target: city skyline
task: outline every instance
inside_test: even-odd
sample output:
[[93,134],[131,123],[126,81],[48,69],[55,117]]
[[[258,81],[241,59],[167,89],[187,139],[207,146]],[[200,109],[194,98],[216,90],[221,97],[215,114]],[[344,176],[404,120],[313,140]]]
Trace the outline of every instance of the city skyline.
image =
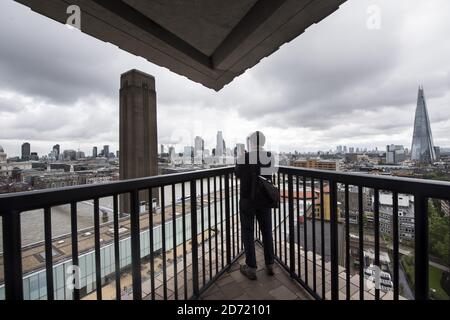
[[[410,145],[412,136],[417,85],[422,84],[426,87],[430,119],[436,146],[450,147],[450,91],[448,83],[449,46],[445,39],[450,22],[444,18],[445,7],[450,7],[450,3],[443,1],[432,4],[419,0],[415,6],[377,1],[382,12],[380,30],[369,30],[366,25],[368,1],[342,5],[340,10],[309,30],[302,38],[296,39],[254,68],[248,71],[218,93],[212,91],[168,71],[74,30],[69,29],[41,16],[14,2],[2,2],[1,8],[7,18],[0,22],[0,39],[12,45],[0,53],[0,114],[3,128],[0,143],[10,156],[20,154],[20,144],[27,141],[34,146],[33,150],[43,155],[56,142],[68,149],[89,151],[95,145],[109,144],[112,150],[118,150],[118,75],[131,68],[138,68],[155,76],[158,95],[158,144],[177,145],[177,151],[188,145],[193,145],[194,136],[204,137],[206,147],[215,145],[217,131],[221,130],[228,146],[244,142],[249,132],[259,129],[265,133],[273,149],[281,151],[327,151],[341,145],[382,149],[389,144]],[[14,47],[26,52],[34,51],[34,55],[18,55]],[[365,43],[364,49],[356,43]],[[431,25],[428,21],[440,21]]]

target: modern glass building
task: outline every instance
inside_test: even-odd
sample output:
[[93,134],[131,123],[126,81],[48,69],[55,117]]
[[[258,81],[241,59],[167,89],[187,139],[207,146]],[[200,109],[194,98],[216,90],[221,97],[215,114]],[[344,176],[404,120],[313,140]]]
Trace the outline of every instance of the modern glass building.
[[428,113],[423,87],[419,87],[417,105],[415,116],[413,139],[412,143],[411,154],[411,159],[420,163],[427,164],[433,163],[436,159],[435,151],[433,141],[430,123]]

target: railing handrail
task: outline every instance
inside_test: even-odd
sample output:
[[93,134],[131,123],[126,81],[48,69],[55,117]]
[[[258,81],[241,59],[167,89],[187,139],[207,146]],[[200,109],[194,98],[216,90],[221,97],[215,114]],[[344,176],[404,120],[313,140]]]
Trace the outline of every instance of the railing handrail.
[[142,190],[177,183],[188,182],[193,179],[199,179],[217,176],[222,174],[224,175],[233,172],[235,166],[229,166],[218,168],[201,170],[179,173],[116,181],[97,184],[72,186],[54,189],[48,189],[11,193],[0,195],[0,216],[12,211],[25,211],[39,209],[49,206],[55,206],[110,196],[116,194],[127,193],[136,190]]
[[[47,189],[4,194],[0,195],[0,216],[10,211],[24,211],[42,208],[49,205],[54,206],[109,196],[113,194],[127,193],[133,190],[140,190],[183,182],[188,182],[192,179],[199,179],[221,174],[231,173],[234,169],[234,165],[225,167],[187,172],[109,182],[99,184],[71,186],[55,189]],[[450,200],[450,182],[412,178],[373,175],[350,172],[343,172],[283,166],[279,166],[280,172],[289,173],[325,180],[330,180],[356,186],[360,185],[369,188],[375,188],[409,194],[420,194],[427,197]]]
[[354,172],[344,172],[302,168],[287,166],[280,166],[279,168],[281,173],[292,174],[313,178],[320,180],[330,180],[339,183],[344,183],[349,185],[360,186],[367,188],[375,188],[381,190],[394,191],[400,193],[410,194],[414,195],[419,194],[426,197],[446,200],[450,200],[450,182],[424,179],[376,175],[356,173]]

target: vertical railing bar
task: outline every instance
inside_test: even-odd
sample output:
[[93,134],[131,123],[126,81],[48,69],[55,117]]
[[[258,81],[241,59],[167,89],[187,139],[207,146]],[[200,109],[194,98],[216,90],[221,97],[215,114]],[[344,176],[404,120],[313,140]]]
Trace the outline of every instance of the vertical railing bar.
[[221,267],[223,270],[224,266],[224,247],[223,228],[223,221],[224,223],[223,217],[223,194],[222,196],[223,189],[223,185],[222,181],[223,177],[221,174],[219,177],[219,186],[220,192],[219,196],[220,202],[220,235],[221,255]]
[[239,177],[235,176],[236,182],[235,186],[236,202],[236,238],[237,252],[238,254],[241,250],[240,243],[240,217],[239,200],[240,202],[239,187],[238,178]]
[[345,200],[344,198],[345,206],[345,237],[346,249],[345,253],[346,259],[345,258],[346,270],[346,300],[350,300],[350,245],[350,236],[349,215],[349,185],[345,183],[345,196],[344,194]]
[[191,207],[190,212],[191,210],[191,232],[192,254],[192,270],[193,292],[193,298],[197,298],[199,295],[199,274],[198,251],[198,237],[197,214],[197,200],[196,183],[196,179],[190,181],[190,185]]
[[[70,203],[71,209],[71,236],[72,266],[79,268],[78,247],[78,239],[77,216],[77,203],[75,202]],[[79,280],[74,278],[79,276],[78,272],[73,274],[75,283],[73,289],[73,300],[80,300],[80,295],[79,288],[75,285]]]
[[[278,231],[279,249],[279,255],[281,261],[282,259],[282,247],[281,224],[281,200],[278,207]],[[277,177],[278,188],[280,191],[281,194],[281,185],[280,176],[281,176],[280,172],[278,172]],[[284,197],[284,194],[283,195]]]
[[316,292],[316,286],[317,282],[316,273],[316,243],[315,216],[315,197],[314,180],[315,179],[311,178],[311,194],[312,200],[311,204],[312,220],[312,248],[313,258],[312,256],[313,262],[313,291]]
[[213,279],[212,278],[212,257],[211,228],[211,203],[210,205],[211,199],[210,180],[212,178],[208,177],[207,180],[207,191],[208,211],[208,247],[209,267],[209,280]]
[[293,179],[292,174],[288,174],[288,198],[289,204],[288,202],[289,212],[289,261],[291,277],[294,277],[295,273],[295,249],[294,244],[295,240],[294,229],[294,203],[293,196],[294,198],[293,191]]
[[231,238],[232,242],[231,247],[232,245],[232,255],[233,259],[236,255],[235,248],[235,216],[234,195],[234,174],[232,174],[230,175],[231,179],[231,230],[232,236]]
[[363,195],[363,187],[358,185],[358,205],[359,213],[358,217],[359,227],[359,283],[360,289],[359,295],[361,301],[364,300],[364,218]]
[[[379,191],[376,187],[374,190],[374,242],[375,256],[374,263],[378,270],[381,270],[380,265],[380,260],[379,253],[380,249],[379,230],[380,226],[379,217]],[[379,300],[380,298],[380,289],[376,284],[375,289],[375,300]],[[380,280],[378,279],[377,278],[376,283]]]
[[134,189],[131,193],[131,213],[130,220],[131,242],[131,258],[132,276],[133,298],[135,300],[142,300],[141,272],[140,253],[140,223],[139,200],[139,191]]
[[218,227],[217,206],[217,176],[214,176],[214,181],[213,185],[214,191],[214,217],[215,227],[214,231],[215,241],[215,259],[216,271],[216,275],[219,271],[218,262],[219,258],[218,253],[218,236],[217,231]]
[[325,283],[326,279],[325,266],[325,218],[324,210],[325,212],[324,206],[325,208],[324,197],[324,190],[323,179],[320,179],[320,202],[321,204],[320,208],[321,230],[321,256],[322,264],[321,262],[322,282],[322,299],[325,300]]
[[393,220],[392,226],[393,232],[393,252],[394,284],[394,300],[399,300],[399,235],[398,231],[399,227],[398,220],[398,192],[393,192],[393,210],[392,214]]
[[415,300],[427,300],[429,295],[429,288],[428,251],[429,253],[428,244],[428,199],[423,194],[415,193],[414,196],[414,210],[415,232],[415,248],[414,246],[415,254],[415,288]]
[[297,201],[296,206],[297,204],[297,215],[296,219],[297,229],[297,254],[298,272],[298,276],[301,280],[302,271],[301,273],[301,256],[300,247],[301,243],[300,224],[300,191],[299,176],[296,175],[296,197]]
[[[274,236],[273,234],[274,248],[274,255],[277,256],[278,256],[278,252],[277,227],[277,208],[273,208],[272,210],[273,216],[272,214],[273,220],[273,230]],[[277,178],[274,172],[272,179],[272,180],[275,184],[277,180]],[[280,196],[282,196],[281,191],[280,189],[277,190],[280,190]],[[281,199],[280,200],[281,202]]]
[[187,283],[188,285],[187,278],[187,263],[186,259],[187,255],[186,248],[186,221],[185,200],[185,182],[183,182],[182,185],[182,221],[183,249],[183,274],[184,290],[185,300],[189,299],[188,298]]
[[339,257],[338,246],[338,222],[337,199],[337,186],[336,181],[330,180],[330,238],[330,246],[331,274],[331,300],[338,300],[339,296],[339,274],[338,261]]
[[286,212],[287,214],[286,205],[286,177],[284,172],[283,174],[283,196],[284,194],[283,201],[283,226],[284,236],[283,234],[284,242],[284,262],[287,266],[288,261],[287,242],[287,229],[286,216],[287,218]]
[[121,300],[121,284],[120,275],[121,271],[120,264],[120,250],[119,227],[119,222],[118,195],[113,195],[113,217],[114,239],[114,249],[115,271],[115,280],[116,296],[116,300]]
[[225,187],[225,220],[226,242],[226,265],[229,266],[231,265],[231,235],[230,214],[230,194],[229,187],[230,189],[230,184],[229,180],[230,176],[229,174],[225,174]]
[[[155,292],[155,275],[154,254],[154,225],[153,212],[149,210],[149,234],[150,256],[150,270],[151,276],[150,280],[151,290],[151,300],[155,300],[156,295]],[[151,195],[152,199],[152,208],[153,206],[153,192],[152,188],[149,188],[148,192],[149,194],[149,198]]]
[[5,300],[23,300],[23,290],[22,267],[21,236],[21,214],[17,211],[8,211],[3,213],[2,219],[3,247],[4,276],[5,296]]
[[165,219],[166,221],[165,212],[165,186],[161,186],[160,188],[161,198],[161,230],[162,258],[162,262],[163,286],[163,300],[167,300],[167,269],[166,248],[166,226]]
[[51,211],[51,207],[44,207],[44,223],[45,245],[45,255],[46,273],[47,295],[47,300],[54,300],[54,294],[53,271],[53,253],[52,238]]
[[174,273],[173,271],[174,277],[174,299],[178,301],[178,280],[177,259],[177,240],[176,219],[176,197],[175,184],[171,185],[172,208],[172,217],[173,249],[173,263]]
[[96,284],[96,288],[97,300],[102,300],[102,296],[101,273],[101,263],[100,240],[100,226],[99,199],[95,197],[94,202],[94,235],[95,257],[95,264]]
[[200,197],[201,217],[201,231],[202,251],[202,272],[203,286],[205,286],[206,282],[205,260],[205,233],[204,212],[204,205],[203,200],[204,192],[203,179],[200,179]]
[[302,177],[303,188],[302,192],[303,196],[303,223],[304,243],[304,258],[305,264],[304,268],[305,280],[306,285],[310,285],[308,283],[308,253],[307,224],[307,202],[306,181],[306,177]]

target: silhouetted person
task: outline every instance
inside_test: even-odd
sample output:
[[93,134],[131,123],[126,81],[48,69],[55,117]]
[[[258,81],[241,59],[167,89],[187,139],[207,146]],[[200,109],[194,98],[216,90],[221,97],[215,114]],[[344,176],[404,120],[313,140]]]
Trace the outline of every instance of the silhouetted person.
[[249,279],[255,280],[257,265],[256,261],[254,231],[255,217],[258,222],[262,235],[266,268],[266,273],[273,276],[274,255],[272,233],[272,224],[271,209],[263,206],[258,200],[258,196],[255,182],[259,175],[271,181],[274,164],[274,159],[271,153],[264,151],[265,137],[261,132],[256,131],[247,138],[249,152],[246,152],[238,158],[235,170],[236,175],[240,180],[240,204],[241,230],[246,259],[246,264],[240,267],[241,272]]

